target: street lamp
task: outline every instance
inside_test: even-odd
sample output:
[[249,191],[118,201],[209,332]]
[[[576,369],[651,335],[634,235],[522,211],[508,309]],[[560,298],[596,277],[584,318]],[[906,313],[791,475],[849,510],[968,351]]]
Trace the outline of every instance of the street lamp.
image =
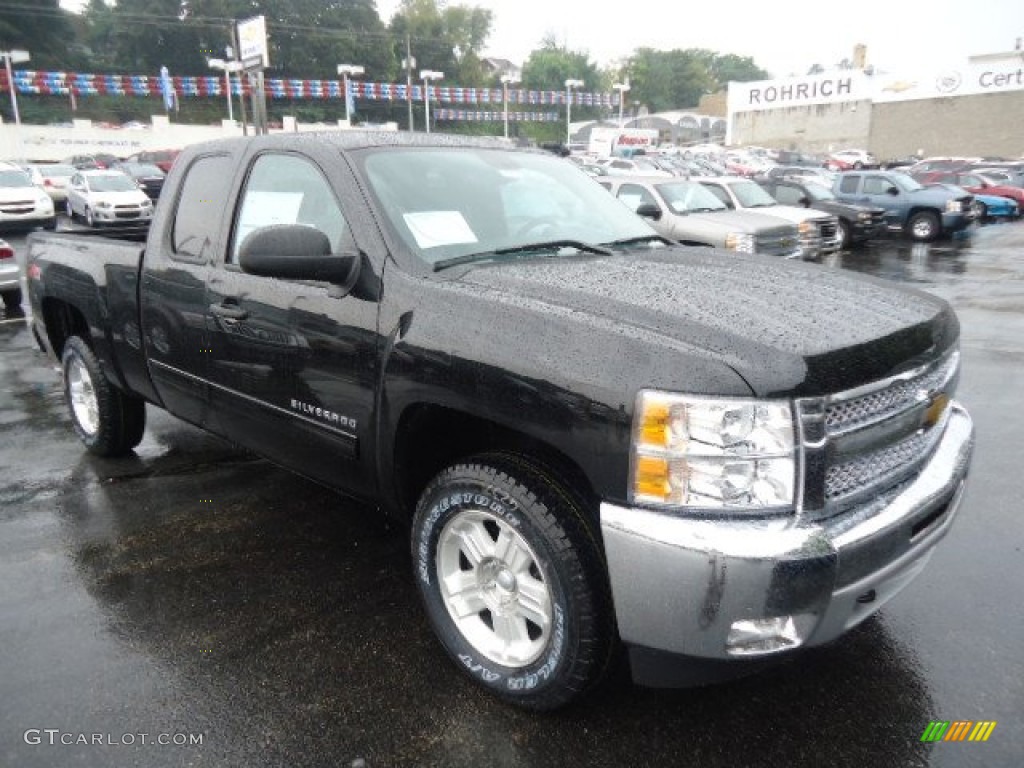
[[571,114],[572,92],[572,88],[580,88],[584,86],[584,81],[577,79],[565,79],[567,110],[566,109],[567,120],[567,134],[566,151],[571,143]]
[[230,73],[240,71],[242,67],[241,62],[216,58],[207,59],[208,66],[213,69],[224,70],[226,97],[228,112],[228,119],[233,122],[233,110]]
[[12,105],[12,109],[15,120],[16,142],[19,159],[23,160],[20,130],[20,116],[17,101],[16,92],[11,63],[21,63],[29,61],[30,55],[28,51],[17,49],[6,51],[0,51],[0,55],[4,59],[9,86]]
[[518,84],[520,80],[517,74],[506,74],[501,76],[501,82],[503,86],[504,114],[504,137],[507,139],[509,135],[508,96],[508,88],[510,84]]
[[346,124],[350,124],[350,109],[349,76],[355,77],[363,75],[365,71],[364,67],[360,65],[350,65],[345,64],[337,66],[337,73],[343,77],[343,87],[345,102],[345,116]]
[[620,129],[623,127],[623,112],[625,97],[625,93],[630,90],[630,86],[628,79],[623,83],[617,83],[613,84],[613,89],[619,92],[619,114],[618,119]]
[[432,80],[438,80],[443,79],[444,73],[439,71],[429,70],[421,70],[419,74],[424,83],[425,126],[427,133],[430,133],[429,95],[429,82]]

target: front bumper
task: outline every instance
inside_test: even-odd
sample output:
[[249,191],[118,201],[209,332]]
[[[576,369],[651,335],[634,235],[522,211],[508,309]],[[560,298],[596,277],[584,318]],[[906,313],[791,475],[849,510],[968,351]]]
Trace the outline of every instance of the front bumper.
[[942,221],[942,228],[943,232],[955,232],[966,228],[976,219],[973,209],[971,212],[961,213],[943,213],[941,217]]
[[108,209],[94,208],[93,213],[94,219],[99,222],[108,223],[128,223],[149,222],[152,218],[153,208],[128,210],[120,209]]
[[[657,511],[601,503],[601,524],[620,636],[627,645],[653,652],[709,661],[779,658],[792,648],[827,643],[873,614],[917,576],[953,522],[962,494],[973,444],[973,424],[965,409],[953,402],[946,429],[932,456],[911,480],[857,508],[825,520],[715,520],[684,518]],[[781,641],[759,649],[743,642],[751,623],[778,621]]]

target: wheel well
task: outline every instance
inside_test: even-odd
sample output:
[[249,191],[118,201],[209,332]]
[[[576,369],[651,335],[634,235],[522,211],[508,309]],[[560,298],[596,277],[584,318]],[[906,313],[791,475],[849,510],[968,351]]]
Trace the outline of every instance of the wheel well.
[[908,214],[907,221],[908,222],[915,216],[920,213],[930,213],[934,215],[938,221],[941,228],[941,215],[937,210],[926,207],[917,207],[910,210]]
[[51,347],[58,358],[60,358],[64,345],[69,337],[77,335],[81,337],[86,343],[92,346],[88,324],[83,314],[75,307],[63,301],[52,299],[44,299],[42,309],[48,339]]
[[598,498],[586,476],[579,466],[563,453],[540,440],[484,419],[441,406],[423,404],[411,407],[404,413],[398,426],[394,460],[394,474],[402,512],[411,515],[417,500],[430,480],[446,467],[462,458],[483,452],[506,451],[522,454],[563,480],[567,485],[566,490],[576,495],[582,507],[597,518]]

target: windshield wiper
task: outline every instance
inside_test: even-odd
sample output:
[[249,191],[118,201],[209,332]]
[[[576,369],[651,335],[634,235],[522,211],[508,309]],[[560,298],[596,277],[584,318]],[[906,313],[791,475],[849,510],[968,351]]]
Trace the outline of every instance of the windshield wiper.
[[579,252],[584,252],[607,256],[613,254],[608,248],[572,239],[562,239],[527,244],[497,249],[490,251],[466,254],[439,261],[433,265],[433,271],[437,272],[450,267],[481,261],[492,260],[496,257],[544,251],[572,248]]
[[620,239],[600,244],[609,247],[621,247],[638,244],[658,242],[664,245],[672,245],[671,241],[659,235],[646,235]]

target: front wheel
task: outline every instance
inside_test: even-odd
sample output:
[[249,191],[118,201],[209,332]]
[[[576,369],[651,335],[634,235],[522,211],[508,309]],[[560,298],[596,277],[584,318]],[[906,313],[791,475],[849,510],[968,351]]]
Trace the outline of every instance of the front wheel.
[[593,529],[583,509],[560,480],[519,455],[485,454],[443,470],[422,493],[414,518],[412,540],[415,575],[428,618],[447,652],[463,672],[495,695],[526,709],[545,710],[562,706],[596,683],[607,669],[615,642],[615,632],[605,568]]
[[2,292],[2,298],[6,315],[8,318],[24,316],[21,308],[22,296],[21,288],[15,288]]
[[96,225],[96,221],[93,213],[91,207],[86,206],[84,214],[86,225],[93,229]]
[[141,441],[145,427],[145,405],[143,400],[123,392],[115,387],[106,379],[96,355],[84,340],[73,335],[66,342],[62,356],[65,398],[76,432],[89,451],[97,455],[108,457],[127,454]]
[[845,249],[851,246],[852,240],[852,236],[851,225],[843,219],[839,219],[839,245],[840,249]]
[[913,215],[908,223],[908,229],[913,239],[919,242],[929,242],[936,239],[939,235],[941,230],[941,226],[937,214],[929,211],[922,211]]

